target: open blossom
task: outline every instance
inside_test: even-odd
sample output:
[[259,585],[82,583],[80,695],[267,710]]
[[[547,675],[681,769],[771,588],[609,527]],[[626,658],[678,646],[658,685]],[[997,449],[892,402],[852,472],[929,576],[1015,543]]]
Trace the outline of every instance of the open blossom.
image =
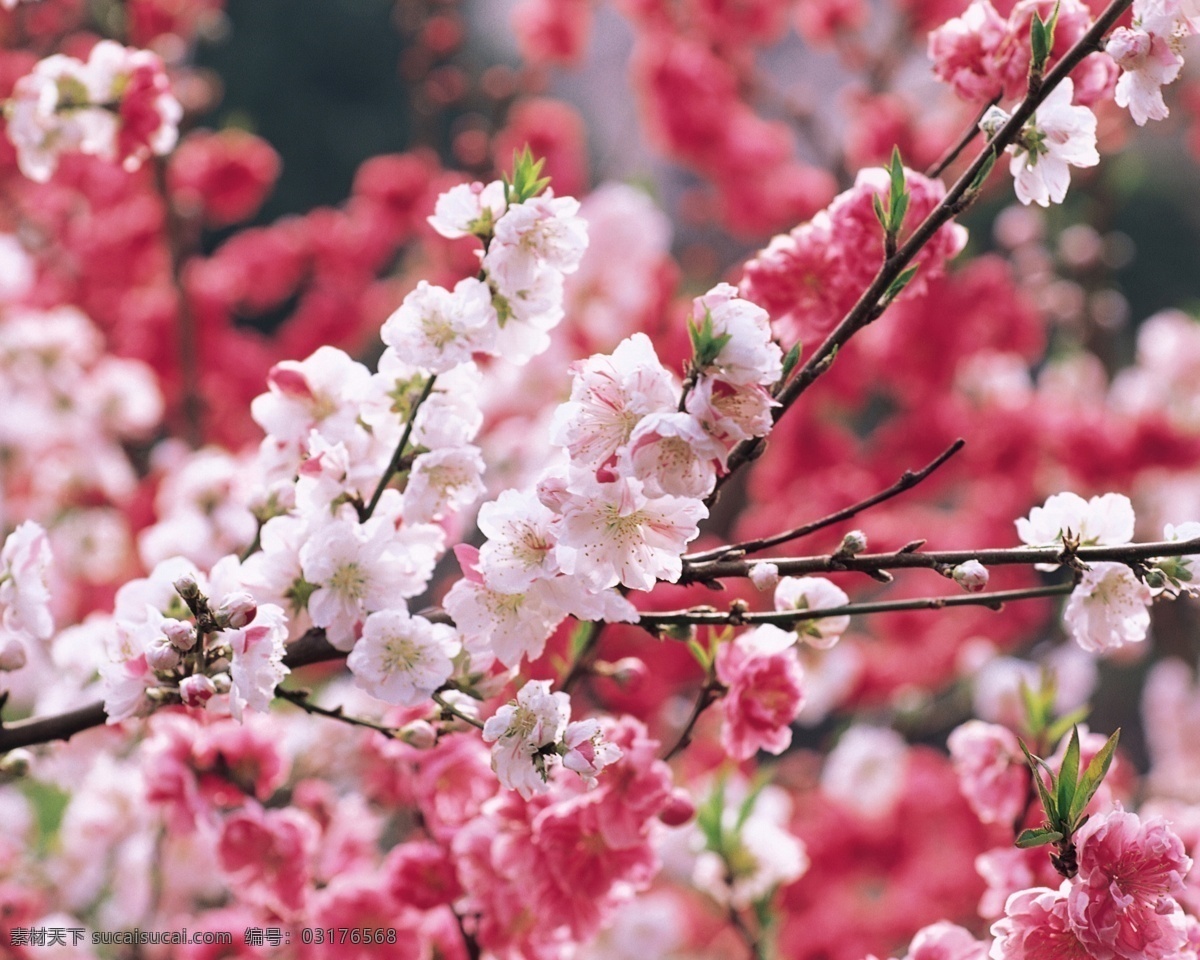
[[626,454],[630,469],[626,471],[644,482],[648,493],[653,496],[662,494],[699,498],[707,496],[714,487],[719,469],[725,460],[726,450],[690,413],[668,412],[653,412],[642,418],[630,436]]
[[1080,869],[1067,894],[1068,917],[1080,939],[1099,960],[1175,957],[1181,945],[1181,931],[1170,921],[1175,908],[1171,898],[1183,892],[1184,879],[1193,865],[1180,839],[1160,816],[1142,821],[1136,814],[1119,809],[1092,818],[1075,834]]
[[480,572],[485,582],[496,590],[517,593],[525,590],[536,580],[555,575],[558,569],[555,546],[557,541],[556,517],[533,493],[506,489],[496,500],[480,506],[477,523],[480,530],[489,539],[479,550]]
[[1141,127],[1148,119],[1163,120],[1170,114],[1164,100],[1161,88],[1177,79],[1183,64],[1183,59],[1173,47],[1171,37],[1150,33],[1145,30],[1120,27],[1113,31],[1104,49],[1123,70],[1113,95],[1117,105],[1128,108],[1133,119]]
[[889,728],[854,725],[845,732],[827,758],[821,776],[821,788],[824,793],[867,818],[873,819],[887,814],[898,800],[903,789],[908,756],[907,744],[900,734]]
[[1150,588],[1138,579],[1126,564],[1110,562],[1093,562],[1072,592],[1065,608],[1064,617],[1069,635],[1085,650],[1095,653],[1107,653],[1130,643],[1137,643],[1145,640],[1150,624],[1149,606],[1153,598]]
[[1054,890],[1047,888],[1032,888],[1014,893],[1007,899],[1003,917],[992,925],[991,934],[996,938],[989,953],[990,960],[1094,960],[1093,955],[1081,941],[1069,922],[1067,912],[1067,900],[1064,890]]
[[[1074,87],[1072,80],[1068,77],[1050,92],[1023,129],[1017,143],[1007,149],[1013,156],[1009,169],[1015,179],[1016,196],[1024,204],[1035,202],[1044,207],[1063,201],[1070,181],[1070,167],[1090,167],[1099,164],[1099,155],[1096,148],[1096,117],[1088,107],[1073,105]],[[985,117],[982,126],[995,121]]]
[[723,282],[694,300],[692,321],[698,327],[703,327],[707,317],[711,319],[713,335],[730,337],[705,372],[734,385],[759,384],[768,386],[776,382],[782,374],[783,351],[771,338],[770,319],[765,309],[750,301],[739,298],[738,289]]
[[428,699],[449,677],[453,670],[452,657],[458,653],[460,644],[453,628],[442,624],[434,624],[419,616],[411,616],[403,609],[390,609],[370,614],[364,623],[362,635],[347,659],[347,664],[359,685],[374,697],[394,704],[414,706]]
[[573,460],[590,467],[599,467],[628,442],[633,431],[643,417],[654,412],[668,413],[677,410],[678,393],[671,375],[662,365],[649,338],[641,332],[621,341],[611,355],[595,355],[572,366],[573,378],[570,400],[556,408],[551,429],[551,442],[567,448]]
[[634,478],[623,478],[610,483],[586,483],[563,507],[563,527],[560,539],[560,563],[565,573],[594,577],[602,587],[620,583],[634,590],[650,590],[659,579],[674,582],[682,572],[681,557],[687,544],[698,535],[698,523],[709,514],[701,500],[666,495],[651,500],[643,493],[643,484]]
[[232,655],[230,667],[230,703],[232,715],[240,720],[245,707],[260,713],[266,713],[275,695],[275,689],[290,672],[283,662],[287,632],[287,617],[279,606],[268,604],[258,606],[252,620],[240,628],[223,631],[221,637],[230,644]]
[[571,197],[555,198],[550,190],[541,195],[511,206],[496,224],[493,244],[484,260],[484,266],[491,274],[498,260],[493,254],[494,250],[508,248],[503,267],[509,279],[501,281],[502,286],[511,283],[521,287],[537,270],[547,267],[563,273],[575,272],[587,246],[587,224],[578,216],[579,202]]
[[401,305],[384,324],[381,333],[382,340],[407,362],[438,374],[470,360],[473,352],[490,350],[497,318],[488,286],[473,276],[460,280],[452,292],[421,280],[415,289],[407,295]]
[[567,613],[557,602],[547,580],[534,581],[523,591],[506,593],[490,588],[475,573],[454,584],[444,598],[444,604],[462,635],[464,644],[473,656],[494,657],[506,666],[515,667],[524,659],[534,660],[541,656],[548,638]]
[[3,608],[3,625],[6,630],[44,640],[50,637],[55,627],[49,607],[50,593],[47,579],[53,559],[45,530],[33,521],[26,521],[18,526],[6,539],[0,555],[0,604]]
[[763,625],[722,646],[718,652],[715,666],[717,679],[728,689],[721,701],[724,719],[721,737],[722,743],[730,757],[738,761],[750,759],[760,749],[773,754],[780,754],[791,744],[792,736],[791,725],[803,704],[803,672],[794,649],[795,634],[767,625]]
[[563,738],[570,716],[570,697],[562,691],[550,692],[550,681],[529,681],[518,693],[516,700],[500,708],[484,725],[483,740],[492,743],[492,766],[501,782],[527,799],[548,789],[549,772],[558,759],[555,747]]
[[122,163],[127,170],[135,170],[151,155],[166,155],[175,146],[182,109],[172,94],[162,61],[150,51],[128,48],[109,40],[95,44],[86,63],[59,53],[45,59],[15,85],[9,111],[8,134],[16,149],[22,173],[34,180],[45,181],[55,172],[60,154],[77,151]]
[[1016,520],[1017,534],[1023,542],[1032,546],[1050,545],[1061,542],[1068,537],[1077,540],[1080,545],[1117,545],[1130,542],[1133,538],[1135,517],[1131,502],[1126,496],[1114,492],[1086,500],[1070,491],[1050,496],[1042,507],[1033,507],[1028,518]]
[[[775,609],[779,611],[828,609],[843,606],[850,602],[845,592],[825,578],[813,577],[783,577],[775,588],[774,601]],[[835,645],[849,625],[850,615],[840,615],[800,621],[794,630],[802,640],[819,649],[827,649]]]
[[389,524],[378,522],[363,525],[347,520],[335,520],[316,530],[300,550],[299,558],[305,581],[317,586],[308,598],[308,610],[314,624],[325,628],[330,643],[342,650],[349,650],[355,639],[355,628],[367,613],[399,606],[403,597],[419,592],[422,584],[412,584],[405,562],[389,550],[394,532]]
[[490,234],[496,220],[504,214],[507,206],[503,181],[493,181],[485,185],[479,182],[458,185],[440,194],[435,204],[434,214],[427,218],[429,223],[442,237],[453,239],[474,234]]
[[589,786],[594,786],[598,775],[606,767],[621,759],[623,753],[618,746],[605,740],[602,726],[597,718],[590,718],[569,723],[564,734],[563,743],[567,749],[562,758],[563,767],[580,775]]
[[976,720],[970,720],[956,728],[951,734],[947,743],[963,795],[982,822],[1012,825],[1025,809],[1029,777],[1015,735],[1005,727]]

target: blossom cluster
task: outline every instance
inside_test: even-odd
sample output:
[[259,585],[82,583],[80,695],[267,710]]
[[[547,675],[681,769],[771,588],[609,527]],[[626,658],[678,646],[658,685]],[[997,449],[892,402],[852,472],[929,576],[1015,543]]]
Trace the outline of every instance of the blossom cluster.
[[7,134],[17,149],[22,173],[41,182],[51,178],[63,153],[78,152],[121,163],[127,170],[136,170],[148,157],[168,154],[176,143],[182,108],[173,95],[162,61],[150,51],[128,48],[112,41],[100,41],[93,47],[86,62],[60,53],[40,61],[32,72],[17,81],[7,107]]

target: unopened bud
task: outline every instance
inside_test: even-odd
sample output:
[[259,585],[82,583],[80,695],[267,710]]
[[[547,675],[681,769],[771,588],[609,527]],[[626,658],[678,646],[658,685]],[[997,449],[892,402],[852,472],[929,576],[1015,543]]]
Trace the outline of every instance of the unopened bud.
[[25,666],[27,659],[24,643],[18,638],[12,636],[0,646],[0,672],[15,671]]
[[152,641],[147,647],[145,655],[147,664],[154,672],[169,672],[178,666],[182,658],[181,652],[164,637]]
[[694,817],[696,810],[695,805],[690,796],[685,790],[675,789],[658,815],[661,822],[670,827],[681,826],[689,822]]
[[195,627],[191,622],[169,619],[163,622],[162,628],[164,636],[173,647],[182,652],[187,652],[195,646],[197,639],[197,635]]
[[1165,574],[1160,569],[1152,568],[1146,571],[1144,578],[1145,584],[1153,590],[1161,589],[1166,586],[1167,579]]
[[953,568],[951,575],[956,582],[967,592],[979,592],[986,588],[989,580],[989,572],[978,560],[969,560]]
[[225,694],[230,692],[232,685],[231,676],[227,673],[222,672],[214,674],[211,679],[217,694]]
[[779,570],[776,564],[769,562],[756,562],[749,567],[748,576],[755,588],[760,591],[772,590],[778,585],[780,578]]
[[218,622],[234,629],[241,629],[253,621],[257,612],[257,607],[255,599],[247,593],[236,593],[226,596],[216,610],[215,615]]
[[0,784],[12,782],[28,775],[33,755],[28,751],[20,748],[12,750],[0,757]]
[[200,591],[199,586],[195,578],[190,575],[184,575],[173,582],[174,588],[181,598],[189,602],[195,601],[200,598]]
[[416,720],[402,727],[398,732],[398,738],[404,743],[417,749],[423,750],[432,748],[436,744],[437,734],[433,726],[425,720]]
[[867,538],[865,533],[860,530],[854,530],[849,532],[845,535],[837,552],[842,555],[854,556],[867,550]]
[[203,675],[191,675],[181,681],[179,687],[180,696],[185,705],[191,707],[203,707],[217,692],[216,686],[211,678]]
[[996,135],[999,131],[1010,119],[1010,114],[993,104],[984,114],[978,124],[979,129],[990,139]]
[[639,688],[648,676],[649,672],[647,665],[638,657],[625,657],[615,662],[596,665],[597,672],[610,677],[621,687],[632,692]]

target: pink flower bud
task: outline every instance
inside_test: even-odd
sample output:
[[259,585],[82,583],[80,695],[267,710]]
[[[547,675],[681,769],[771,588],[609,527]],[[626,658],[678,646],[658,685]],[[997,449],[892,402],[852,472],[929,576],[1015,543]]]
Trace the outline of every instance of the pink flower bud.
[[398,737],[404,743],[417,749],[423,750],[432,748],[437,742],[437,732],[428,721],[416,720],[406,725],[399,730]]
[[181,660],[181,652],[164,637],[153,641],[148,645],[145,655],[147,664],[154,672],[168,672],[178,666]]
[[863,552],[867,549],[867,538],[865,533],[860,530],[853,530],[845,535],[837,552],[841,554],[853,556]]
[[989,572],[983,565],[976,560],[970,560],[957,566],[952,570],[951,575],[956,582],[967,592],[979,592],[986,588],[989,580]]
[[27,660],[25,646],[19,638],[11,637],[0,646],[0,672],[15,671],[25,666]]
[[193,707],[203,707],[217,692],[215,683],[208,677],[203,675],[192,675],[183,679],[179,686],[181,699],[186,706]]
[[197,638],[195,627],[191,622],[170,619],[163,622],[163,634],[171,645],[181,652],[186,652],[192,649],[195,645]]
[[241,629],[253,621],[257,612],[257,607],[255,599],[247,593],[235,593],[225,597],[215,612],[216,617],[219,623],[223,623],[234,629]]
[[1152,40],[1149,34],[1144,31],[1121,27],[1113,31],[1105,47],[1105,51],[1113,58],[1122,69],[1129,71],[1137,70],[1143,66],[1151,50]]
[[194,601],[200,597],[200,592],[198,584],[194,577],[190,575],[185,575],[174,581],[173,586],[177,593],[186,601]]
[[691,821],[695,814],[695,805],[688,793],[680,788],[673,792],[658,815],[661,822],[670,827],[681,826]]

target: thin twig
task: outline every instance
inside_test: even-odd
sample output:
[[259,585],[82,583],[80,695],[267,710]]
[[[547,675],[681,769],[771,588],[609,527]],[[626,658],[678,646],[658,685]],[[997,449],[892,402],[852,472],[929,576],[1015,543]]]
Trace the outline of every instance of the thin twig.
[[480,730],[484,728],[483,722],[463,712],[447,701],[444,698],[440,693],[434,692],[432,696],[433,701],[439,706],[444,713],[463,721]]
[[637,624],[656,634],[668,627],[692,625],[754,625],[769,624],[790,629],[800,623],[829,617],[920,610],[935,610],[963,606],[980,606],[999,611],[1006,602],[1065,595],[1073,590],[1074,582],[1005,591],[899,600],[852,603],[835,607],[764,612],[722,611],[704,607],[642,615]]
[[964,447],[965,441],[959,438],[930,463],[918,471],[906,471],[896,483],[884,490],[859,502],[814,521],[776,535],[744,541],[739,543],[710,549],[683,557],[685,567],[694,563],[736,555],[740,556],[758,551],[806,536],[847,519],[915,487]]
[[712,703],[718,699],[720,694],[724,689],[711,673],[698,693],[692,712],[673,745],[663,756],[664,761],[669,761],[683,750],[690,744],[694,728],[702,715]]
[[[1200,553],[1200,537],[1185,541],[1164,541],[1128,544],[1069,548],[1059,545],[1044,547],[1027,547],[923,552],[906,548],[888,553],[862,554],[850,556],[840,554],[770,559],[782,576],[837,572],[854,572],[870,574],[881,570],[952,568],[973,559],[986,566],[1047,564],[1064,564],[1111,561],[1134,565],[1151,559]],[[748,577],[755,561],[734,559],[706,561],[691,564],[680,577],[679,583],[710,582],[725,578]]]
[[601,633],[604,625],[604,621],[590,621],[586,626],[588,631],[577,653],[573,659],[559,686],[563,692],[568,692],[590,671],[597,652]]
[[766,954],[764,946],[759,939],[749,927],[740,913],[734,906],[730,905],[728,911],[730,923],[749,949],[751,960],[765,960]]
[[982,106],[970,127],[966,129],[958,141],[954,144],[930,167],[925,172],[925,176],[932,179],[939,177],[945,170],[974,139],[980,132],[979,125],[988,110],[999,102],[1002,95],[998,93]]
[[394,740],[399,735],[397,728],[389,727],[367,719],[344,713],[342,707],[324,708],[311,701],[311,692],[307,690],[295,690],[277,687],[275,691],[276,696],[293,704],[308,713],[332,719],[354,726],[370,729]]
[[364,522],[371,517],[381,497],[400,465],[413,430],[417,414],[425,400],[430,396],[437,376],[432,374],[426,382],[420,395],[411,410],[400,439],[391,459],[380,480],[368,504],[360,513],[360,522]]

